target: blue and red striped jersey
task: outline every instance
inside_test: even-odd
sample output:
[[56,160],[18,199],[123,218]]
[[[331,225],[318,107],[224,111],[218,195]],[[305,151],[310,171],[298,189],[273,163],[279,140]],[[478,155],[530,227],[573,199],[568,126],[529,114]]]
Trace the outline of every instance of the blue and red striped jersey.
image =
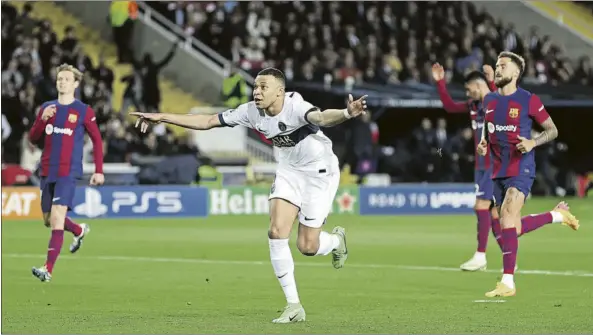
[[[471,126],[474,133],[474,141],[476,149],[481,139],[484,125],[485,110],[481,101],[471,101],[457,102],[453,101],[446,88],[446,84],[444,80],[437,81],[437,89],[441,101],[445,110],[449,113],[456,113],[469,112],[470,114]],[[475,170],[480,171],[484,171],[491,168],[491,159],[489,151],[485,156],[478,155],[476,151],[475,156]],[[489,82],[488,85],[491,91],[496,91],[497,89],[494,82]]]
[[517,176],[524,176],[535,177],[535,155],[534,150],[524,154],[517,149],[517,145],[520,141],[518,136],[530,139],[533,121],[541,124],[550,117],[538,96],[521,88],[517,88],[516,92],[505,97],[497,92],[488,93],[483,102],[486,109],[487,134],[493,165],[493,173],[492,178],[499,178]]
[[[483,131],[483,127],[485,126],[485,109],[482,101],[470,101],[468,104],[470,112],[471,126],[474,133],[474,143],[476,148],[481,140]],[[476,150],[475,157],[475,170],[479,171],[483,171],[487,170],[491,168],[491,155],[489,151],[485,156],[478,155]]]
[[[68,176],[81,179],[83,172],[83,152],[85,129],[93,144],[93,153],[96,173],[103,173],[103,145],[100,133],[97,125],[94,111],[87,105],[78,100],[68,105],[62,105],[56,100],[43,103],[29,134],[30,140],[36,142],[45,133],[44,146],[41,159],[41,176],[48,178],[48,181],[54,181],[61,177]],[[46,121],[42,120],[43,109],[54,104],[56,108],[56,114]]]

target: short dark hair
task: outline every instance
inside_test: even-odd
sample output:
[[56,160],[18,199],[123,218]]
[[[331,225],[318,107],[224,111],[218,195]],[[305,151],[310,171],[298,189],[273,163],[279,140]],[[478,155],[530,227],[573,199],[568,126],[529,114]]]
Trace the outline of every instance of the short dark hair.
[[270,67],[262,70],[258,73],[258,76],[262,76],[267,75],[272,76],[280,81],[283,86],[285,85],[286,79],[286,78],[283,72],[279,69]]
[[487,83],[487,79],[484,73],[483,73],[479,71],[475,70],[470,72],[465,76],[464,82],[466,83],[466,84],[476,80],[482,80]]
[[509,58],[512,62],[516,64],[520,70],[519,78],[520,77],[521,77],[525,69],[525,60],[520,56],[512,52],[506,51],[502,51],[498,56],[498,58],[502,58],[504,57]]

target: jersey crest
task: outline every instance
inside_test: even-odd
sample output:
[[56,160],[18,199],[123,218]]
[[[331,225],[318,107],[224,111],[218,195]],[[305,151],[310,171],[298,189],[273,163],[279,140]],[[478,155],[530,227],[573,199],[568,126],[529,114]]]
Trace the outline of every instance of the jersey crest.
[[519,116],[519,112],[520,112],[519,108],[510,108],[509,111],[509,117],[513,118],[517,118]]

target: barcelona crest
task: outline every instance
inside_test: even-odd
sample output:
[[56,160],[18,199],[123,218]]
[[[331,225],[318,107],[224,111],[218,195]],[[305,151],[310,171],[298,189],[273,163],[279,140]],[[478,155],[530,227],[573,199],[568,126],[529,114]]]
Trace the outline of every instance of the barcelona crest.
[[509,112],[509,116],[512,118],[517,118],[519,115],[519,108],[510,108]]
[[76,114],[69,114],[68,117],[68,121],[71,123],[75,123],[77,121],[78,117]]

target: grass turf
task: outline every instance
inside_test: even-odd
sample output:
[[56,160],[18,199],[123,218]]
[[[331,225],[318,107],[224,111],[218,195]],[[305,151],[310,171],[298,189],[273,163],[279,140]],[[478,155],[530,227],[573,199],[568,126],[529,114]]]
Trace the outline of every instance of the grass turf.
[[[486,299],[483,294],[494,287],[502,266],[499,248],[492,237],[489,242],[489,272],[463,273],[456,268],[471,256],[475,248],[475,220],[474,216],[411,216],[389,217],[331,216],[327,226],[342,225],[347,227],[350,257],[344,269],[332,269],[330,257],[306,257],[298,254],[292,242],[299,292],[309,320],[303,324],[277,325],[270,323],[284,305],[283,295],[270,265],[266,234],[268,219],[264,216],[220,216],[201,219],[182,219],[90,220],[92,231],[78,254],[71,256],[66,249],[71,239],[66,240],[51,283],[42,283],[30,275],[30,267],[43,264],[49,233],[40,222],[2,221],[2,333],[391,333],[584,333],[593,330],[593,203],[589,200],[571,200],[572,211],[581,219],[581,228],[577,233],[561,225],[548,225],[520,239],[517,279],[518,295],[499,303],[473,302]],[[524,213],[538,213],[553,208],[555,200],[530,200]]]

